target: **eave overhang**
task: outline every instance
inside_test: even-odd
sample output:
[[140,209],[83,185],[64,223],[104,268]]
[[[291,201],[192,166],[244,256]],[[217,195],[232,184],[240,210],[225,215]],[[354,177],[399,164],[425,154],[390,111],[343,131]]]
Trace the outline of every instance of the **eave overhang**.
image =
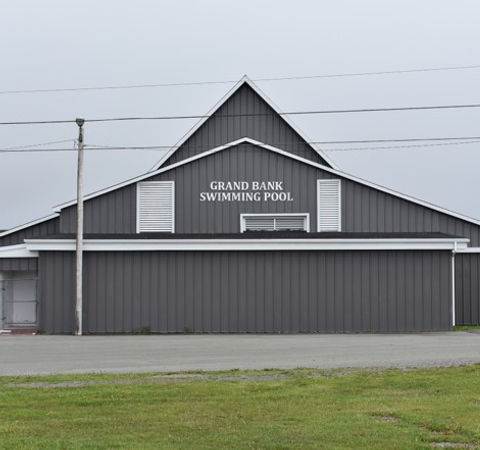
[[[469,238],[442,238],[362,239],[314,239],[308,238],[302,239],[294,238],[292,239],[85,239],[83,248],[85,252],[96,251],[263,251],[276,250],[307,251],[311,250],[322,251],[357,250],[459,250],[468,247]],[[75,251],[75,239],[27,239],[25,241],[26,249],[33,252],[46,251]]]

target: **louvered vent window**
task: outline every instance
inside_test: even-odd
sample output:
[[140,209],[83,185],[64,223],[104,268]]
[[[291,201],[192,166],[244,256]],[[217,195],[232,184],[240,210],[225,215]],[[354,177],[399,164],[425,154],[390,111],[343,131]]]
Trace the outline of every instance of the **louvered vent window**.
[[241,214],[241,232],[250,231],[309,231],[309,218],[308,214],[282,214],[278,215],[272,214]]
[[174,232],[174,181],[150,181],[148,182],[141,182],[137,183],[137,233],[148,232]]
[[324,231],[341,231],[341,181],[337,179],[333,180],[318,180],[318,225],[317,227],[319,232]]

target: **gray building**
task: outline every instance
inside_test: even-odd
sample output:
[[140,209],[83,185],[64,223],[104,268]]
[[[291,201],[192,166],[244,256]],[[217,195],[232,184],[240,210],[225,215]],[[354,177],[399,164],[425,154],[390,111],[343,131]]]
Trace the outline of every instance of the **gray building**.
[[[295,127],[249,79],[242,79],[149,173],[85,196],[84,293],[83,321],[85,333],[115,333],[145,330],[164,333],[201,332],[247,332],[288,333],[311,332],[400,332],[450,329],[455,324],[480,324],[479,298],[480,286],[480,222],[342,172]],[[0,233],[1,328],[33,326],[50,333],[72,333],[74,326],[74,294],[76,202],[62,205],[49,217]]]

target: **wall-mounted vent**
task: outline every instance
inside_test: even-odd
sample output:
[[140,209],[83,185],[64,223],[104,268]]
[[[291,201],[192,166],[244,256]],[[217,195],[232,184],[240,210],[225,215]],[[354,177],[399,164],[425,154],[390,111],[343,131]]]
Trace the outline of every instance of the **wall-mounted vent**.
[[300,214],[241,214],[241,232],[250,231],[309,231],[309,217],[308,213],[304,213]]
[[174,232],[174,218],[175,214],[174,207],[174,181],[151,181],[147,182],[141,182],[137,183],[137,233],[148,232]]
[[317,208],[318,212],[317,223],[317,229],[319,232],[324,231],[341,231],[341,180],[335,179],[334,180],[326,179],[322,180],[318,180],[317,199]]

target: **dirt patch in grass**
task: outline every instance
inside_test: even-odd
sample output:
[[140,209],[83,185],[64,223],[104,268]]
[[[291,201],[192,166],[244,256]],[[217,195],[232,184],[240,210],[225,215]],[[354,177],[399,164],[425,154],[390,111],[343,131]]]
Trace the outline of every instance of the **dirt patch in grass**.
[[395,424],[400,423],[400,419],[392,415],[383,415],[379,416],[379,418],[382,422],[387,423],[393,423]]
[[455,448],[459,449],[464,448],[472,449],[474,448],[478,448],[476,445],[472,444],[463,443],[457,442],[435,442],[430,444],[432,445],[430,446],[437,448]]
[[13,382],[5,384],[4,386],[22,388],[70,388],[100,385],[114,385],[163,382],[202,381],[247,381],[258,382],[284,379],[290,377],[286,374],[258,375],[222,375],[202,373],[195,374],[181,373],[173,374],[162,374],[139,378],[119,378],[108,380],[92,380],[70,381],[49,381]]
[[[20,377],[22,381],[12,381],[2,384],[6,387],[29,388],[70,388],[100,385],[123,385],[143,383],[161,382],[165,383],[172,382],[205,381],[234,381],[263,382],[288,379],[301,376],[316,378],[332,378],[354,376],[364,376],[381,375],[389,372],[402,373],[414,372],[422,368],[409,367],[393,369],[389,368],[355,368],[322,369],[298,368],[293,370],[273,369],[242,371],[235,369],[223,372],[210,372],[206,371],[144,374],[98,374],[98,377],[94,375],[68,375],[66,380],[60,375],[46,376]],[[13,377],[4,377],[10,379]]]

